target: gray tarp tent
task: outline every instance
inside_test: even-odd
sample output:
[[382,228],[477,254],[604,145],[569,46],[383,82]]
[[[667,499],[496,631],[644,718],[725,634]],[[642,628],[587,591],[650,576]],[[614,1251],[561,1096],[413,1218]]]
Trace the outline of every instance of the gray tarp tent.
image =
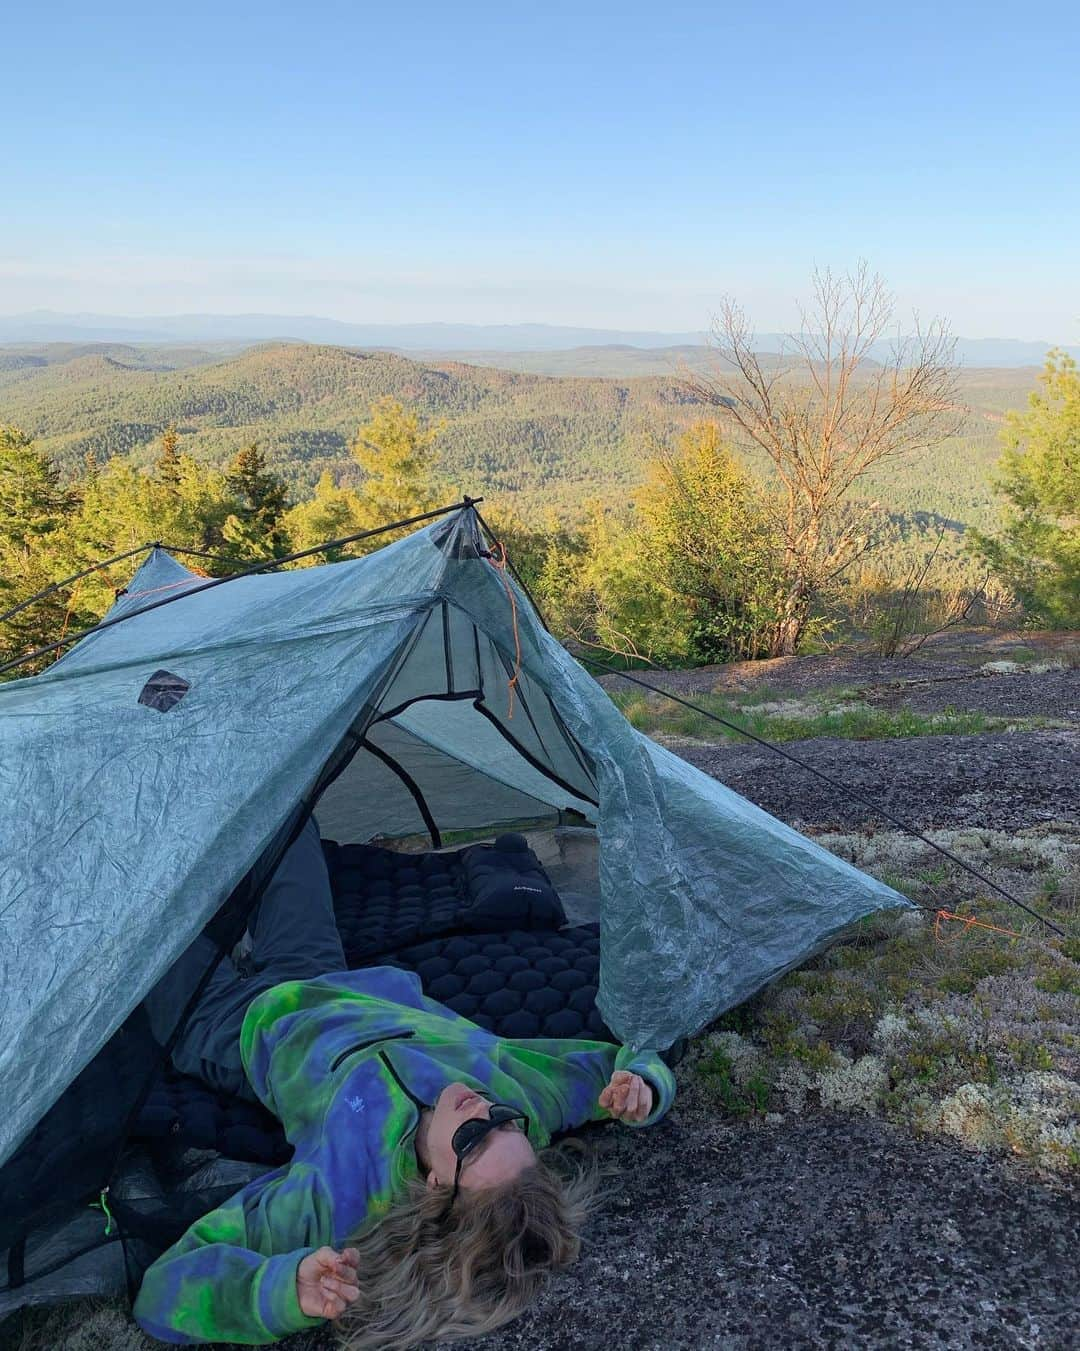
[[[149,556],[111,615],[127,614],[170,595],[180,598],[85,639],[42,674],[0,687],[0,1079],[0,1164],[6,1159],[217,910],[331,762],[341,769],[318,805],[336,838],[355,840],[543,820],[571,810],[596,825],[600,842],[601,1010],[608,1025],[628,1044],[663,1049],[737,1003],[862,915],[908,902],[634,731],[595,682],[545,629],[526,597],[487,558],[475,511],[467,508],[359,560],[237,579],[212,588],[160,549]],[[508,687],[516,666],[511,587],[521,656],[512,717]]]

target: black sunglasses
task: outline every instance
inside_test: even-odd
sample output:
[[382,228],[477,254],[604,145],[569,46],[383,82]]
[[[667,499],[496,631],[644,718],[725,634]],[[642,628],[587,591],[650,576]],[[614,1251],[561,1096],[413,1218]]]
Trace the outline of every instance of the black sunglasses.
[[451,1139],[451,1145],[457,1160],[451,1204],[456,1200],[463,1163],[470,1153],[476,1150],[486,1137],[501,1126],[516,1120],[522,1121],[524,1134],[528,1134],[529,1120],[526,1114],[508,1104],[492,1103],[489,1116],[469,1119],[456,1129]]

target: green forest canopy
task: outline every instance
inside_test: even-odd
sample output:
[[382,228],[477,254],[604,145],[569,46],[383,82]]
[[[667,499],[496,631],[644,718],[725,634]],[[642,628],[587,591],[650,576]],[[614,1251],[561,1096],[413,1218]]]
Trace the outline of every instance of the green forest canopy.
[[[418,362],[393,353],[274,343],[239,351],[57,345],[0,349],[0,423],[4,504],[23,508],[26,529],[3,530],[0,600],[17,601],[49,581],[152,535],[221,554],[217,568],[273,557],[411,514],[469,491],[485,495],[487,513],[510,544],[561,634],[586,644],[681,665],[777,651],[779,610],[791,569],[770,516],[767,463],[735,455],[715,420],[716,409],[698,401],[680,373],[624,379],[523,374],[449,361]],[[948,540],[927,591],[927,623],[970,585],[982,566],[962,546],[994,510],[992,469],[1008,404],[1035,372],[966,374],[959,430],[940,444],[859,479],[841,511],[875,547],[836,587],[814,588],[807,633],[875,623],[943,529]],[[20,612],[3,646],[26,651],[66,628],[95,621],[117,582],[102,572],[68,595],[52,594],[45,610]],[[797,377],[780,368],[776,388]]]
[[[432,358],[420,362],[397,354],[302,344],[269,344],[237,351],[100,344],[0,347],[0,421],[19,426],[67,472],[78,472],[88,452],[101,461],[113,454],[129,455],[138,466],[150,463],[164,428],[175,423],[186,454],[221,467],[243,446],[257,441],[295,498],[307,495],[327,467],[355,485],[359,475],[347,449],[369,405],[386,394],[447,425],[440,440],[443,477],[454,487],[514,508],[526,520],[550,506],[562,520],[579,520],[589,499],[625,504],[657,442],[668,441],[703,415],[678,382],[679,353],[671,357],[671,374],[623,378],[535,375]],[[998,434],[1007,407],[1020,405],[1035,382],[1035,371],[986,370],[963,373],[961,390],[969,409],[961,434],[928,455],[868,477],[861,490],[895,515],[894,537],[920,537],[942,520],[959,527],[992,525],[995,513],[991,473],[999,454]],[[631,353],[624,357],[632,370],[645,354]]]

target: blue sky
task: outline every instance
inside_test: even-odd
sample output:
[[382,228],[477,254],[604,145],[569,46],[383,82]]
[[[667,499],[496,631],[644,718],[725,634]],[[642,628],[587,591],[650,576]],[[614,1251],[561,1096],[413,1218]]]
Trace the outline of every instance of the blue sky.
[[3,23],[5,114],[0,129],[5,208],[0,214],[0,314],[40,307],[134,315],[191,311],[309,313],[367,322],[545,322],[633,328],[703,328],[724,294],[737,296],[762,330],[792,326],[813,265],[843,269],[866,257],[895,290],[901,311],[944,316],[963,334],[1080,342],[1080,96],[1075,78],[1080,6],[945,3],[890,6],[774,2],[751,14],[745,5],[600,3],[371,5],[367,3],[76,5],[9,7]]

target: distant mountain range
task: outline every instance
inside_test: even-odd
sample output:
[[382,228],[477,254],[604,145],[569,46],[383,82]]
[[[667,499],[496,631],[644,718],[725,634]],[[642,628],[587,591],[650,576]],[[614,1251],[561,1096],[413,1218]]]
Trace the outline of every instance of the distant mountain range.
[[[706,333],[611,330],[540,324],[481,325],[440,323],[395,325],[351,323],[314,316],[192,314],[169,316],[113,316],[90,313],[70,314],[42,310],[0,318],[0,343],[199,343],[232,347],[269,339],[416,352],[463,353],[512,353],[557,352],[586,348],[699,348],[706,343]],[[1041,366],[1052,343],[990,338],[982,339],[958,338],[956,359],[965,366],[974,368]],[[780,351],[785,335],[764,332],[756,338],[759,351]],[[1080,360],[1080,346],[1058,345]]]

